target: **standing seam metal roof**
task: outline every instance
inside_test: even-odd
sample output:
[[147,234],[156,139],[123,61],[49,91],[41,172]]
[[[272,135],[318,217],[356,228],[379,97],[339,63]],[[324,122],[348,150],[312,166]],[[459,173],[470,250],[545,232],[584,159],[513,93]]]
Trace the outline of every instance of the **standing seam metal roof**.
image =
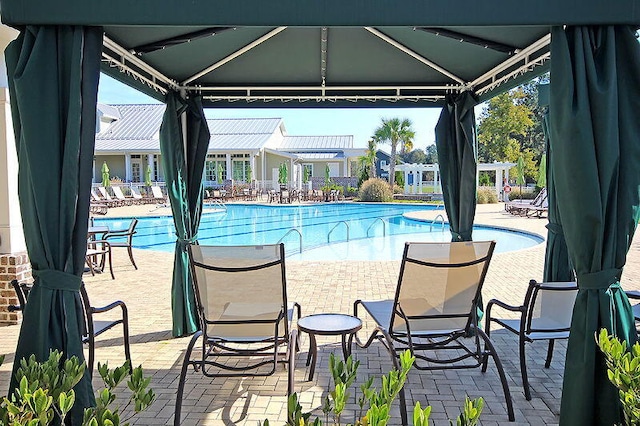
[[337,135],[335,136],[286,136],[279,149],[287,150],[306,149],[346,149],[353,148],[353,136],[347,135]]

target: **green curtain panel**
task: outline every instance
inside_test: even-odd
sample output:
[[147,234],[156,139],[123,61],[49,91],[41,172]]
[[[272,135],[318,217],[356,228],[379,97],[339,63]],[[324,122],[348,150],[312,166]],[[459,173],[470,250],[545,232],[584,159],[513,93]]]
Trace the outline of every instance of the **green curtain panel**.
[[554,177],[550,162],[553,156],[552,147],[549,141],[549,116],[548,111],[543,116],[543,130],[546,141],[546,173],[548,205],[548,223],[546,226],[548,230],[543,277],[544,282],[568,282],[574,279],[570,262],[566,243],[557,206],[557,196],[555,188]]
[[[160,131],[160,144],[162,161],[177,237],[175,249],[174,266],[172,285],[172,301],[173,335],[178,337],[194,333],[199,327],[189,262],[186,248],[188,244],[197,240],[197,232],[202,212],[203,195],[202,180],[205,160],[210,138],[208,127],[200,98],[190,98],[183,101],[176,92],[168,92],[166,99],[167,105]],[[182,113],[186,114],[186,142],[183,138]]]
[[[47,360],[50,349],[62,350],[66,357],[75,356],[84,359],[81,338],[83,315],[79,296],[86,246],[95,133],[97,92],[102,41],[102,29],[82,27],[26,26],[5,51],[8,73],[11,106],[19,165],[18,183],[20,206],[27,249],[33,271],[34,285],[24,312],[15,358],[19,360],[34,354],[39,361]],[[83,408],[95,405],[89,371],[76,387],[76,401],[71,416],[72,424],[81,424]],[[10,393],[17,384],[13,374]]]
[[445,207],[449,222],[452,235],[452,241],[471,241],[476,205],[476,173],[477,169],[476,128],[474,108],[478,102],[476,97],[470,92],[465,92],[457,96],[447,97],[447,105],[443,108],[438,122],[435,129],[436,139],[436,145]]
[[633,28],[624,26],[554,27],[552,34],[550,121],[551,167],[556,188],[557,204],[571,262],[575,269],[579,288],[574,310],[566,357],[560,425],[610,425],[622,422],[617,390],[609,384],[603,359],[595,343],[594,334],[602,327],[630,343],[636,342],[634,320],[628,300],[619,283],[627,254],[640,214],[640,122],[638,115],[640,104],[640,48]]

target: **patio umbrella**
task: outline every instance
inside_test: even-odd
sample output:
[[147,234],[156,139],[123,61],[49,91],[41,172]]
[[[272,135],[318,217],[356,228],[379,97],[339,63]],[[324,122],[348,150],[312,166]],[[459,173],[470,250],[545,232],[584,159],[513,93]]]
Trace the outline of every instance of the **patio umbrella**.
[[148,165],[147,165],[145,173],[145,186],[149,187],[152,186],[151,169],[152,168]]
[[[97,27],[59,26],[27,26],[5,50],[18,163],[18,188],[24,234],[34,282],[23,316],[9,391],[11,395],[17,384],[15,373],[21,359],[34,355],[37,361],[45,361],[53,348],[62,351],[65,359],[75,356],[84,361],[82,340],[83,314],[79,292],[85,259],[95,134],[97,92],[102,44],[102,29]],[[75,386],[76,400],[69,417],[73,424],[81,424],[84,408],[95,405],[91,381],[91,372],[86,370],[83,379]]]
[[286,162],[284,162],[280,164],[279,171],[279,175],[278,182],[282,185],[286,185],[288,178],[288,171],[287,167]]
[[[202,182],[204,167],[210,136],[200,98],[192,98],[182,101],[176,92],[168,92],[166,98],[167,105],[160,130],[160,145],[167,189],[177,236],[175,250],[172,286],[172,301],[173,335],[177,337],[191,334],[198,330],[199,326],[187,249],[188,244],[197,242],[197,233],[202,212],[203,193]],[[183,137],[183,126],[181,120],[182,113],[186,113],[186,142]]]
[[217,167],[217,179],[219,184],[222,184],[223,182],[223,170],[220,164],[218,164]]
[[309,179],[309,170],[307,167],[303,167],[303,183],[306,184],[308,183]]
[[330,168],[328,164],[327,164],[325,168],[325,185],[329,186],[331,181],[330,176]]
[[476,136],[474,107],[477,103],[476,96],[468,91],[458,96],[448,96],[447,105],[443,108],[435,129],[436,135],[436,145],[438,157],[444,202],[452,235],[452,241],[472,241],[473,222],[476,208],[476,175],[477,165]]
[[640,48],[635,35],[635,26],[566,26],[552,29],[550,112],[554,113],[550,123],[551,165],[556,186],[557,204],[571,262],[575,269],[579,290],[574,307],[571,329],[566,355],[560,425],[609,425],[621,423],[621,409],[617,390],[608,382],[606,366],[593,335],[603,327],[631,346],[637,339],[630,303],[620,285],[621,274],[640,215],[640,123],[637,106],[640,95]]
[[252,182],[252,170],[250,166],[249,166],[246,172],[246,179],[249,184]]
[[546,165],[547,161],[546,154],[543,154],[540,161],[539,172],[537,182],[538,187],[543,188],[547,186],[547,169]]
[[101,170],[102,182],[102,186],[106,188],[110,186],[110,177],[109,172],[110,172],[107,164],[104,160]]

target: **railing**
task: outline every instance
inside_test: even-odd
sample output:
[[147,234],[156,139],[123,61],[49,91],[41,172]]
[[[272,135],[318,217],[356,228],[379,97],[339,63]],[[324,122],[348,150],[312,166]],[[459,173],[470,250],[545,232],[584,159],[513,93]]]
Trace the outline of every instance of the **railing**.
[[215,199],[211,200],[210,199],[207,203],[208,206],[214,206],[221,209],[225,211],[227,211],[227,207],[222,201]]
[[333,231],[341,224],[344,224],[346,227],[347,236],[346,240],[348,243],[349,239],[349,226],[347,222],[345,221],[339,221],[329,232],[327,235],[327,243],[331,242],[330,241],[330,236]]
[[445,229],[445,220],[443,215],[439,214],[438,214],[431,223],[430,226],[430,232],[432,231],[434,224],[438,223],[438,219],[440,219],[440,222],[442,225],[441,229],[443,233]]
[[283,237],[278,240],[277,244],[281,243],[288,235],[294,232],[298,233],[299,237],[299,253],[302,253],[303,243],[303,238],[301,232],[296,228],[292,228],[284,234]]
[[376,218],[368,228],[366,234],[368,238],[369,236],[369,232],[374,225],[379,221],[382,223],[383,227],[383,236],[386,236],[386,224],[382,218],[378,217],[379,218]]

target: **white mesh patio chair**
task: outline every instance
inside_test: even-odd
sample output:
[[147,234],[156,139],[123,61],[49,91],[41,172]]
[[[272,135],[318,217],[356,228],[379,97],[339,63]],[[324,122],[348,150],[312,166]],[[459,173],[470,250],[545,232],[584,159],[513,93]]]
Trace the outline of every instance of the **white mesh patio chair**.
[[[295,307],[300,318],[300,306],[294,303],[290,309],[287,300],[284,249],[284,244],[272,245],[236,246],[208,246],[192,244],[188,248],[201,331],[194,334],[186,350],[179,381],[175,410],[174,425],[179,425],[186,373],[189,366],[209,377],[248,377],[267,376],[275,373],[278,362],[287,364],[288,372],[287,396],[293,392],[294,364],[298,332],[290,327]],[[199,340],[202,345],[197,351],[193,349]],[[240,356],[245,362],[237,362]]]
[[[519,352],[521,372],[525,398],[531,401],[531,395],[526,366],[525,343],[548,339],[548,347],[545,368],[549,368],[551,363],[555,339],[568,339],[571,323],[573,308],[578,290],[577,284],[573,282],[555,282],[539,283],[531,279],[523,304],[519,306],[513,306],[496,299],[490,300],[487,305],[485,331],[489,337],[491,322],[495,322],[511,332],[519,335]],[[512,312],[520,313],[520,318],[514,319],[493,317],[492,309],[494,305]]]
[[[493,242],[406,243],[394,300],[370,301],[357,300],[354,304],[354,315],[358,317],[358,307],[362,306],[377,325],[368,340],[363,344],[356,334],[356,341],[359,346],[366,348],[376,340],[381,341],[391,356],[395,368],[399,369],[398,352],[409,349],[416,358],[414,367],[419,370],[435,370],[473,368],[481,367],[489,355],[495,360],[504,394],[509,420],[514,421],[512,401],[504,370],[492,343],[484,331],[477,327],[481,290],[495,245]],[[403,390],[399,393],[402,425],[408,425],[405,394]]]

